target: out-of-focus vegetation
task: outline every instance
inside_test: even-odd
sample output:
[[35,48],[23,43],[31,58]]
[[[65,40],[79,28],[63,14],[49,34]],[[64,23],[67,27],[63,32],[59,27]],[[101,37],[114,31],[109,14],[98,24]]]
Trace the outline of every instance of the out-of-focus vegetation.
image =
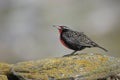
[[54,25],[65,25],[70,27],[75,30],[77,30],[83,32],[87,35],[94,41],[104,47],[110,51],[108,53],[104,52],[101,50],[96,48],[90,49],[86,49],[80,52],[90,53],[94,52],[99,53],[104,53],[108,55],[120,57],[120,53],[120,1],[118,0],[66,0],[0,0],[0,61],[6,62],[10,62],[12,63],[20,61],[24,61],[28,60],[37,59],[49,57],[60,56],[71,52],[72,51],[62,46],[58,40],[59,36],[57,30],[51,26]]

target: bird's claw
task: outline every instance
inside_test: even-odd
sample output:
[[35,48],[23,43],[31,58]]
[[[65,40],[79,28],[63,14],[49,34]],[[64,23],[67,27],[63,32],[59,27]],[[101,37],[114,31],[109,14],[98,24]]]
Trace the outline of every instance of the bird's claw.
[[71,56],[78,55],[78,53],[74,54],[68,54],[63,56],[63,57],[67,57]]
[[68,57],[73,55],[70,54],[66,54],[68,55],[64,55],[63,57]]

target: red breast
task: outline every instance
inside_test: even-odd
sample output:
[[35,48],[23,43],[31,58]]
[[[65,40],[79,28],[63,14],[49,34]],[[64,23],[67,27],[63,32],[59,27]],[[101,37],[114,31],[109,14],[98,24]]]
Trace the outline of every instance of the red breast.
[[[60,41],[65,47],[70,48],[65,44],[64,39],[63,41],[60,37]],[[60,36],[62,32],[62,31],[60,28],[59,30]]]

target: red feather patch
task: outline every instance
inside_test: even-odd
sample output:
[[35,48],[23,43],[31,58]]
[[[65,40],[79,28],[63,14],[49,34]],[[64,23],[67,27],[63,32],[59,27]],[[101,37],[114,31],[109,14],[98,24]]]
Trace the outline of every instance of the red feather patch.
[[[60,41],[65,47],[69,48],[61,38],[60,37]],[[62,30],[60,28],[59,31],[60,35],[62,32]]]
[[60,41],[65,47],[69,48],[61,38],[60,37]]

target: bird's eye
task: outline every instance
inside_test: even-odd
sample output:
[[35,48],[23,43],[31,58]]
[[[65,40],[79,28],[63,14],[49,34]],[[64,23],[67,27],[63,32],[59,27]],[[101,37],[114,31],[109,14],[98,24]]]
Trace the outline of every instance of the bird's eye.
[[64,25],[63,28],[66,28]]
[[66,26],[60,26],[61,29],[70,29]]
[[68,27],[64,26],[62,27],[65,29]]

